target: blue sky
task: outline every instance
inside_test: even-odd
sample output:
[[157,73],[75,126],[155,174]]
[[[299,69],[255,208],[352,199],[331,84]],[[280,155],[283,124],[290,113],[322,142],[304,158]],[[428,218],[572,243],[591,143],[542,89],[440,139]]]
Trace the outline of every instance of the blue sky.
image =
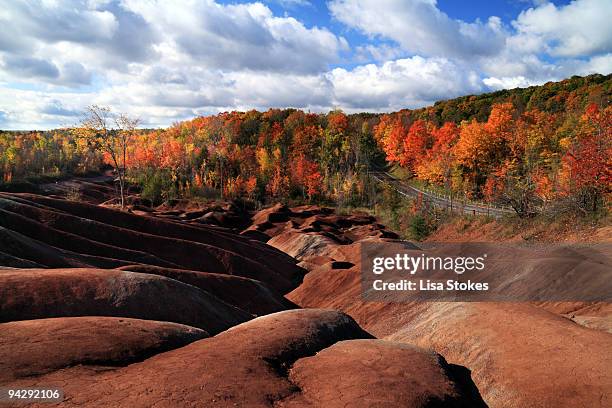
[[74,124],[86,105],[98,104],[139,117],[146,126],[166,126],[179,120],[231,110],[266,109],[273,107],[293,107],[318,112],[336,108],[351,112],[382,112],[429,105],[437,100],[507,88],[522,87],[578,75],[612,73],[612,1],[604,0],[545,1],[515,0],[336,0],[322,1],[290,0],[240,1],[210,0],[14,0],[3,5],[0,20],[0,129],[41,129]]

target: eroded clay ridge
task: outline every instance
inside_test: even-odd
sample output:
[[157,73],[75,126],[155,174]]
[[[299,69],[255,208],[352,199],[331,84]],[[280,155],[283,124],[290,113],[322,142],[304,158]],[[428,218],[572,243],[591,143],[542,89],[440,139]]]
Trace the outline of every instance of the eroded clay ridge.
[[[433,351],[392,342],[374,339],[345,314],[333,310],[305,309],[274,313],[236,326],[213,337],[206,338],[206,333],[180,325],[129,319],[114,322],[112,318],[72,318],[23,321],[3,324],[1,333],[4,375],[0,379],[3,383],[21,387],[48,386],[63,387],[66,399],[61,406],[129,407],[272,407],[365,407],[378,406],[401,407],[485,407],[466,369],[447,363],[445,359]],[[52,359],[35,359],[44,354],[43,348],[56,347],[56,336],[65,336],[70,339],[61,353],[55,353]],[[158,350],[180,347],[137,362],[141,358]],[[99,338],[109,334],[109,326],[114,324],[111,337],[99,342]]]
[[0,265],[21,268],[116,268],[134,265],[149,265],[163,268],[180,269],[237,276],[258,280],[283,293],[295,288],[301,281],[305,271],[284,253],[261,243],[210,226],[182,223],[155,217],[144,217],[99,206],[30,194],[16,194],[0,193]]
[[[479,407],[484,405],[467,369],[447,363],[441,355],[426,349],[375,339],[347,315],[333,310],[301,309],[282,295],[298,287],[305,273],[294,258],[264,243],[266,236],[247,231],[242,235],[209,224],[234,216],[227,211],[216,211],[220,217],[193,217],[194,212],[177,209],[152,209],[140,215],[99,206],[40,195],[0,193],[0,379],[0,386],[21,387],[61,387],[66,394],[61,406],[136,406],[140,407],[215,406],[327,406]],[[329,211],[322,209],[296,211],[297,223],[313,231],[320,228],[318,216]],[[365,226],[372,220],[356,218],[347,224]],[[351,238],[335,237],[348,243]],[[131,203],[132,212],[140,211]]]
[[[286,296],[301,307],[330,308],[344,311],[370,333],[379,338],[432,349],[444,356],[449,362],[470,368],[473,379],[485,402],[491,407],[509,408],[530,407],[606,407],[612,405],[612,327],[612,307],[610,303],[550,302],[531,303],[523,302],[395,302],[365,302],[361,300],[360,243],[366,241],[384,241],[393,238],[375,224],[365,222],[366,216],[337,216],[324,209],[308,208],[289,209],[280,205],[261,212],[254,217],[255,223],[251,229],[266,235],[268,243],[297,258],[309,272],[300,286]],[[543,275],[553,266],[566,258],[569,254],[561,252],[539,261],[531,273]]]
[[[611,359],[610,306],[605,304],[557,303],[385,303],[360,301],[360,242],[393,240],[398,237],[367,214],[337,215],[330,209],[315,207],[288,208],[280,205],[249,215],[244,229],[245,215],[232,206],[212,210],[174,207],[140,210],[137,203],[129,206],[134,214],[103,207],[28,194],[0,194],[0,263],[11,268],[0,272],[0,386],[60,386],[67,394],[62,406],[125,406],[192,407],[207,406],[374,407],[524,407],[609,406],[612,387]],[[226,219],[237,221],[230,229],[242,231],[241,236],[222,226]]]

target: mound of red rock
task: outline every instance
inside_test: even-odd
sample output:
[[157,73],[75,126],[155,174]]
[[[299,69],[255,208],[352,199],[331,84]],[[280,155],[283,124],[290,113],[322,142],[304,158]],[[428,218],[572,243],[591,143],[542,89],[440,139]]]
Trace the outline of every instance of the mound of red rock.
[[[281,295],[298,286],[305,272],[292,257],[268,245],[214,226],[188,223],[182,216],[180,220],[166,219],[154,213],[146,217],[108,207],[38,195],[0,193],[0,366],[0,385],[35,382],[48,378],[62,378],[56,385],[67,388],[66,383],[95,384],[98,378],[119,372],[137,362],[148,362],[155,356],[221,332],[255,317],[297,307]],[[198,355],[186,356],[181,365],[187,379],[199,374],[190,370],[190,363],[199,359]],[[166,400],[166,406],[181,406],[182,396],[174,395]],[[120,403],[100,402],[96,398],[87,405],[124,406]],[[230,382],[221,371],[211,374]],[[124,384],[114,384],[113,390],[125,389]],[[164,390],[164,381],[151,380]],[[235,356],[228,351],[227,366]],[[148,387],[148,383],[137,379],[141,387]],[[74,396],[82,396],[82,390],[75,390]],[[252,340],[242,337],[240,343],[247,343]],[[267,328],[256,335],[265,337]]]
[[397,234],[386,229],[384,225],[377,223],[375,217],[362,213],[358,213],[350,215],[338,215],[330,208],[314,206],[304,206],[292,208],[278,204],[258,212],[252,218],[252,225],[241,233],[245,235],[252,236],[265,242],[302,261],[307,261],[311,258],[327,256],[329,252],[340,245],[348,245],[364,240],[398,239]]
[[[339,215],[329,208],[310,206],[291,208],[279,205],[254,213],[233,204],[205,204],[174,200],[156,208],[134,196],[128,202],[130,211],[117,211],[115,201],[100,206],[29,194],[0,193],[0,265],[10,269],[0,270],[0,322],[0,359],[0,385],[16,387],[61,386],[67,394],[62,406],[178,406],[397,407],[522,407],[609,406],[612,387],[609,326],[610,304],[520,303],[365,302],[361,297],[360,243],[396,241],[398,237],[368,214]],[[533,272],[571,266],[566,252],[551,259],[537,259],[532,266]],[[87,201],[100,203],[93,194]]]
[[145,359],[156,354],[180,347],[209,336],[204,330],[174,323],[135,319],[106,317],[72,317],[19,321],[0,324],[0,382],[4,383],[21,378],[36,376],[77,365],[122,366]]
[[370,407],[377,406],[400,407],[460,407],[471,408],[486,407],[464,368],[451,366],[438,354],[432,351],[404,344],[379,340],[351,340],[339,342],[311,357],[298,360],[290,370],[289,377],[301,390],[283,402],[280,406],[293,407]]
[[65,180],[60,180],[53,182],[36,186],[32,185],[30,189],[21,190],[22,192],[39,193],[64,199],[68,199],[82,201],[97,204],[108,200],[117,195],[117,188],[113,183],[114,177],[109,173],[106,174],[88,177],[75,177]]
[[296,308],[298,307],[284,297],[280,296],[260,281],[239,276],[158,267],[149,265],[129,265],[118,269],[163,276],[194,286],[214,295],[219,299],[251,314],[259,316],[283,310]]
[[135,211],[144,210],[155,216],[193,224],[200,224],[218,227],[228,230],[239,231],[247,227],[251,224],[249,207],[246,203],[222,202],[194,202],[191,200],[169,200],[161,205],[148,211],[142,207],[134,208]]
[[175,222],[154,217],[144,217],[93,205],[28,194],[16,194],[0,193],[0,264],[13,267],[50,267],[54,268],[81,267],[114,268],[136,264],[152,265],[161,267],[192,270],[241,276],[261,281],[283,294],[296,287],[302,279],[304,272],[289,256],[265,244],[207,226]]
[[161,276],[116,270],[88,269],[25,269],[0,271],[0,322],[57,317],[84,316],[111,316],[175,322],[197,327],[214,334],[252,318],[252,315],[220,300],[212,294],[187,284]]
[[[25,378],[12,382],[10,386],[62,385],[66,396],[63,406],[121,406],[144,407],[205,406],[209,407],[336,406],[368,407],[372,406],[423,407],[447,406],[452,407],[478,407],[484,405],[470,385],[469,372],[453,369],[438,355],[429,351],[394,343],[371,340],[343,342],[347,340],[372,338],[348,316],[331,310],[295,310],[268,315],[237,326],[214,337],[197,341],[179,349],[156,355],[140,363],[103,372],[74,367],[35,377]],[[330,398],[333,389],[341,396],[335,399]],[[371,391],[369,399],[363,397],[366,391]],[[321,372],[321,378],[316,377],[315,372]]]
[[[298,211],[277,205],[254,216],[255,224],[250,228],[269,235],[268,243],[296,257],[309,272],[300,286],[288,294],[288,298],[302,307],[321,307],[341,310],[353,317],[363,327],[377,337],[433,349],[441,354],[450,362],[471,369],[475,383],[487,404],[492,407],[572,407],[576,406],[605,407],[612,404],[612,378],[610,353],[612,337],[608,332],[612,314],[609,303],[588,303],[548,302],[536,304],[523,303],[407,302],[401,303],[367,302],[362,300],[360,266],[360,241],[393,241],[393,234],[388,235],[373,222],[364,224],[368,217],[332,215],[327,210],[307,209],[304,216],[297,216]],[[570,271],[577,265],[589,265],[601,269],[608,261],[597,258],[591,259],[586,252],[574,257],[572,252],[560,250],[550,252],[547,257],[533,257],[525,271],[542,280],[557,268]],[[295,378],[304,386],[326,377],[328,371],[334,372],[330,363],[301,377],[297,373]],[[517,293],[525,288],[509,281],[507,286]],[[334,393],[323,380],[316,383],[317,387],[328,389],[330,396]],[[313,400],[315,405],[327,400]],[[462,248],[458,246],[456,255],[460,255]],[[366,395],[377,395],[372,390]]]
[[612,405],[612,356],[609,352],[612,348],[612,336],[607,333],[582,327],[569,320],[525,303],[434,303],[425,308],[409,323],[387,338],[435,349],[449,360],[470,368],[475,382],[488,404],[493,407],[604,407]]

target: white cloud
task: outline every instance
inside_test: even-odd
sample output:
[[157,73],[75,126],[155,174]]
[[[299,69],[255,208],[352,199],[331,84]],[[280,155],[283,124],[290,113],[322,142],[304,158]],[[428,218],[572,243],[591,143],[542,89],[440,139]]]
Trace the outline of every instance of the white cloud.
[[43,59],[24,56],[12,55],[5,55],[0,62],[2,69],[14,75],[18,75],[24,78],[54,79],[58,78],[60,74],[58,68],[54,64]]
[[[310,27],[286,13],[279,17],[260,2],[222,5],[212,0],[16,0],[4,3],[0,13],[0,128],[38,128],[74,124],[78,112],[93,102],[141,117],[146,126],[165,126],[175,121],[227,110],[278,107],[293,107],[322,112],[336,106],[351,111],[386,111],[423,106],[441,99],[493,89],[529,86],[574,75],[612,72],[610,1],[576,0],[565,6],[529,2],[530,9],[520,14],[514,23],[504,26],[499,18],[470,22],[453,19],[438,9],[436,0],[332,0],[328,6],[337,20],[368,35],[369,41],[350,46],[342,36],[324,27]],[[352,63],[339,68],[338,63]]]
[[528,87],[534,85],[539,85],[543,81],[534,81],[524,77],[525,76],[517,76],[515,77],[504,77],[500,78],[492,77],[484,78],[482,82],[492,89],[496,90],[505,89],[523,88]]
[[[331,85],[323,74],[348,46],[346,40],[325,28],[309,27],[289,16],[277,17],[262,3],[222,5],[210,0],[201,1],[183,0],[172,2],[150,0],[64,0],[28,2],[16,0],[0,10],[0,21],[5,27],[0,33],[0,81],[6,81],[1,87],[0,106],[3,128],[46,127],[55,120],[56,124],[74,119],[70,114],[92,103],[108,105],[141,117],[150,126],[168,125],[175,120],[237,108],[284,106],[319,109],[331,106]],[[36,90],[8,89],[8,83],[21,83]],[[73,93],[65,88],[79,89]]]
[[551,63],[546,63],[534,55],[522,55],[517,53],[513,60],[511,52],[504,55],[482,62],[482,69],[490,75],[483,79],[483,83],[494,90],[503,89],[509,89],[543,84],[549,81],[558,81],[574,75],[588,75],[597,73],[606,75],[612,73],[612,54],[602,55],[584,59],[561,59]]
[[78,86],[91,79],[93,70],[104,76],[108,70],[127,71],[130,63],[170,62],[168,57],[180,60],[183,65],[199,65],[224,71],[247,70],[311,74],[326,71],[330,64],[338,61],[340,53],[349,49],[346,40],[332,33],[328,29],[315,27],[308,28],[293,17],[275,17],[269,8],[260,3],[222,5],[210,0],[201,1],[183,0],[171,2],[151,0],[83,1],[59,0],[51,2],[15,0],[4,5],[0,13],[0,22],[3,26],[0,36],[0,57],[4,62],[5,75],[16,82],[30,75],[40,79],[49,78],[48,83],[55,85]]
[[315,110],[328,109],[332,104],[332,94],[333,84],[329,82],[323,74],[313,75],[284,75],[273,73],[257,73],[239,72],[227,76],[235,83],[231,89],[235,94],[235,100],[236,106],[242,109],[249,109],[254,108],[264,109],[272,107],[291,107]]
[[312,6],[311,2],[307,0],[276,0],[280,5],[287,8],[304,7],[308,7]]
[[178,2],[158,1],[124,0],[124,6],[142,16],[161,33],[165,34],[165,41],[173,43],[184,53],[190,56],[193,60],[211,67],[226,70],[244,70],[314,73],[327,69],[328,64],[337,61],[339,53],[348,48],[347,41],[324,28],[308,28],[292,17],[276,17],[268,7],[260,3],[220,5],[211,0],[199,2]]
[[592,58],[588,61],[583,63],[583,67],[577,70],[577,74],[587,75],[596,73],[607,74],[612,72],[612,52],[607,54],[598,56]]
[[332,0],[329,4],[329,9],[334,17],[345,24],[371,36],[381,36],[395,41],[408,51],[431,56],[438,56],[471,58],[477,55],[494,55],[504,44],[505,35],[499,17],[492,17],[485,23],[478,21],[469,23],[451,18],[437,8],[435,0]]
[[83,107],[90,101],[91,95],[76,93],[67,93],[45,92],[15,89],[10,89],[0,86],[0,116],[2,116],[2,127],[8,129],[41,129],[62,126],[73,125],[77,123],[74,114],[82,111]]
[[416,56],[411,58],[388,61],[381,65],[371,64],[357,67],[350,71],[340,68],[334,69],[328,76],[334,87],[336,102],[339,106],[351,110],[393,110],[423,106],[432,103],[437,100],[460,95],[481,91],[477,74],[464,66],[460,66],[444,58],[433,58],[427,59]]
[[[24,54],[36,53],[46,46],[63,43],[80,44],[101,51],[100,56],[125,59],[132,61],[145,59],[155,38],[149,27],[142,18],[120,7],[114,3],[88,3],[82,0],[33,1],[15,0],[3,4],[3,10],[0,14],[0,23],[4,29],[0,33],[0,51]],[[106,9],[98,9],[94,7],[106,7]]]
[[556,64],[547,63],[534,54],[524,54],[508,48],[498,55],[487,58],[478,59],[474,61],[481,71],[490,76],[503,77],[515,77],[522,76],[528,78],[538,78],[556,76],[560,67]]
[[368,44],[355,47],[355,52],[356,54],[355,59],[360,62],[374,61],[378,62],[391,60],[399,58],[405,54],[405,53],[400,47],[383,44],[377,45]]
[[24,1],[17,0],[3,3],[4,12],[0,13],[0,18],[5,28],[9,27],[13,30],[3,30],[2,36],[11,37],[19,35],[31,38],[45,38],[48,42],[69,41],[89,43],[102,42],[113,38],[118,29],[118,22],[114,14],[108,11],[100,11],[88,8],[83,2],[76,2],[59,1],[55,2],[33,1]]
[[[612,64],[600,55],[612,52],[612,3],[608,0],[576,0],[567,5],[558,7],[548,2],[533,2],[533,6],[520,14],[510,27],[504,27],[499,17],[491,16],[487,22],[467,22],[451,18],[438,9],[436,0],[331,0],[329,6],[334,17],[348,26],[371,36],[394,40],[403,51],[428,56],[441,56],[453,60],[469,63],[472,69],[482,73],[484,77],[495,78],[495,89],[505,83],[512,85],[520,82],[519,77],[526,78],[522,83],[540,83],[585,71],[571,71],[576,67],[585,65],[572,60],[577,57],[594,61],[590,65],[607,75],[612,69]],[[385,52],[389,53],[388,57],[396,58],[402,54],[397,48],[387,45],[379,48],[371,45],[357,47],[357,55],[361,60],[385,58]]]
[[612,52],[612,2],[608,0],[575,0],[567,5],[558,7],[551,3],[547,3],[535,8],[531,8],[521,13],[513,24],[518,32],[517,40],[527,44],[526,50],[531,52],[536,50],[543,51],[553,56],[568,57],[574,57]]

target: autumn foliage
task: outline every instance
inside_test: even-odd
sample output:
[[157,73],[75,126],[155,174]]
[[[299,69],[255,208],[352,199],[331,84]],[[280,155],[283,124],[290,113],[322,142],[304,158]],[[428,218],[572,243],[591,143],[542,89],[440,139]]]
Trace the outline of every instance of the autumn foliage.
[[474,198],[511,205],[519,214],[530,215],[555,198],[574,197],[583,211],[596,211],[599,201],[611,192],[612,150],[611,106],[601,109],[597,104],[589,104],[583,112],[555,114],[533,110],[519,114],[511,102],[493,105],[489,117],[483,123],[474,119],[458,124],[448,122],[439,127],[432,122],[417,119],[410,123],[402,113],[383,116],[375,131],[375,137],[386,154],[387,160],[411,171],[415,177],[430,183],[448,187],[448,191]]
[[[376,144],[363,124],[376,119],[353,120],[339,110],[325,115],[305,113],[301,111],[272,109],[266,112],[230,112],[179,123],[167,129],[141,133],[137,138],[129,155],[129,166],[143,184],[159,183],[164,185],[152,190],[163,199],[192,194],[202,194],[218,191],[226,198],[242,196],[260,200],[281,200],[292,197],[310,201],[320,198],[335,199],[346,190],[346,179],[358,184],[363,180],[354,176],[371,164],[369,158],[375,156]],[[359,187],[351,186],[348,190],[359,191]]]
[[[323,114],[308,113],[294,109],[222,113],[178,123],[166,129],[137,131],[131,138],[126,154],[126,166],[130,181],[141,185],[144,193],[156,201],[191,195],[222,195],[225,199],[241,196],[260,201],[294,199],[313,201],[320,199],[359,204],[370,193],[368,171],[389,164],[404,168],[415,179],[444,190],[445,194],[512,206],[521,215],[530,215],[560,201],[586,212],[599,210],[611,193],[611,110],[612,76],[593,75],[585,78],[576,77],[542,86],[460,98],[436,103],[430,107],[387,114],[346,114],[338,110]],[[81,173],[99,169],[109,158],[93,146],[63,130],[43,132],[0,132],[0,177],[5,182],[28,176]]]

